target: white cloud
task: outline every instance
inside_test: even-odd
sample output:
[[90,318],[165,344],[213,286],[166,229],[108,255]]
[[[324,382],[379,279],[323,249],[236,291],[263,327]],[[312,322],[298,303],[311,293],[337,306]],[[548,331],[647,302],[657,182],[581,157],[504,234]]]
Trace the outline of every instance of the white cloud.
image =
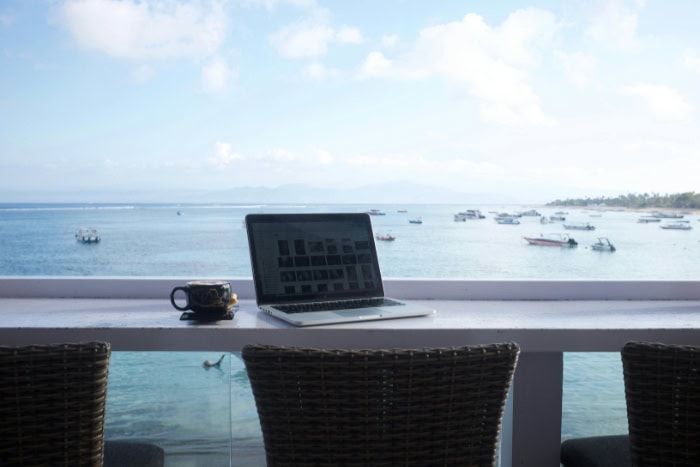
[[572,83],[576,86],[581,87],[588,85],[592,81],[592,76],[595,72],[597,63],[595,57],[579,52],[569,54],[562,52],[557,52],[556,56],[568,79]]
[[270,157],[275,161],[282,162],[288,162],[297,161],[298,159],[297,155],[293,152],[283,148],[276,148],[268,152]]
[[342,26],[336,33],[335,37],[338,42],[343,43],[359,44],[365,41],[359,29],[346,26]]
[[337,78],[341,76],[341,71],[337,69],[333,68],[326,67],[325,65],[318,63],[312,63],[303,68],[302,75],[307,78],[313,80],[320,80],[333,79]]
[[645,105],[652,114],[663,118],[680,119],[688,116],[692,111],[692,106],[685,100],[681,94],[671,87],[658,85],[646,84],[638,84],[624,87],[619,91],[623,95],[638,97]]
[[330,25],[329,14],[324,10],[316,10],[312,17],[300,22],[288,25],[284,27],[269,37],[270,42],[283,57],[291,59],[297,59],[322,56],[327,53],[329,44],[334,42],[343,43],[358,44],[364,41],[361,32],[355,28],[344,26],[337,30]]
[[216,52],[223,42],[226,25],[226,18],[221,5],[218,0],[183,2],[172,0],[68,0],[61,6],[60,15],[62,22],[78,44],[82,47],[102,52],[114,57],[125,59],[161,59],[185,57],[206,57]]
[[690,56],[692,55],[686,55],[683,62],[684,66],[694,71],[695,73],[700,74],[700,57]]
[[270,41],[280,54],[286,58],[294,59],[320,56],[326,54],[328,49],[327,44],[334,38],[334,32],[329,26],[323,25],[298,24],[285,27],[270,37]]
[[217,142],[215,146],[216,150],[214,156],[209,159],[209,164],[217,168],[224,169],[232,166],[235,162],[243,159],[241,155],[236,153],[232,152],[230,143],[222,142]]
[[586,32],[589,37],[607,47],[611,47],[624,50],[630,50],[638,48],[641,44],[641,42],[637,35],[638,18],[635,9],[640,9],[644,7],[644,2],[634,2],[633,8],[628,8],[625,4],[624,0],[607,0],[604,2],[598,2],[599,8],[590,25]]
[[539,66],[540,48],[550,42],[559,27],[553,15],[547,11],[531,8],[513,13],[498,27],[488,26],[480,15],[468,14],[461,21],[430,27],[421,31],[418,38],[409,52],[394,59],[389,59],[379,52],[371,52],[362,65],[359,74],[361,78],[378,77],[393,79],[425,79],[433,76],[442,77],[465,87],[470,95],[477,100],[483,119],[493,123],[518,123],[551,124],[551,120],[540,107],[539,99],[529,83],[529,72]]
[[392,62],[389,60],[380,52],[370,52],[361,67],[359,74],[360,78],[383,77],[389,77],[392,67]]
[[318,164],[324,165],[328,165],[332,163],[333,159],[329,151],[315,147],[311,148],[312,153],[316,156],[316,160]]
[[387,48],[391,48],[396,46],[398,44],[399,40],[399,36],[397,35],[383,35],[381,39],[381,43],[383,47]]
[[131,74],[132,79],[135,83],[142,84],[150,80],[154,76],[154,72],[153,68],[147,65],[141,65],[133,70]]
[[295,7],[302,8],[310,8],[315,6],[316,4],[315,0],[243,0],[242,3],[247,6],[253,6],[262,5],[266,10],[271,11],[275,10],[278,6],[287,5],[291,5]]
[[202,73],[202,84],[205,91],[214,93],[222,91],[226,89],[230,74],[227,62],[222,57],[215,57],[210,63],[203,68]]

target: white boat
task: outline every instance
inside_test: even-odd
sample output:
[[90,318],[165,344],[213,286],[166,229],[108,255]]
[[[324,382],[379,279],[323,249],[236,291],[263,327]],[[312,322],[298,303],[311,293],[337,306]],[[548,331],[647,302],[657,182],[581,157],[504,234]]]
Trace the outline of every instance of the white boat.
[[533,209],[526,211],[520,213],[521,216],[526,216],[530,217],[531,216],[533,217],[537,216],[541,216],[541,214],[537,211]]
[[554,233],[556,234],[542,234],[538,237],[523,237],[529,244],[533,245],[544,246],[567,247],[571,248],[577,246],[578,244],[575,240],[567,235],[563,235]]
[[395,237],[388,233],[386,234],[384,234],[376,235],[376,239],[380,241],[394,241],[395,239]]
[[656,223],[661,222],[661,219],[656,217],[648,216],[642,216],[636,221],[639,223]]
[[671,222],[667,224],[661,225],[659,226],[663,229],[670,230],[691,230],[692,228],[688,221],[678,221],[674,222]]
[[483,219],[486,217],[478,210],[469,209],[465,211],[460,212],[454,215],[454,221],[459,222],[465,222],[466,220],[479,219]]
[[611,242],[610,242],[608,238],[604,237],[599,237],[597,242],[591,245],[591,249],[597,251],[606,251],[613,252],[617,250]]
[[423,223],[422,218],[418,217],[419,218],[411,219],[410,218],[409,223],[414,224],[421,224]]
[[498,224],[509,225],[518,225],[521,223],[520,222],[517,218],[509,216],[499,216],[495,218],[495,220]]
[[595,230],[595,227],[589,223],[573,223],[571,224],[564,224],[564,228],[568,230],[575,230],[590,231]]
[[543,217],[540,217],[540,223],[543,224],[548,224],[553,223],[555,222],[551,220],[547,217],[545,216],[541,216]]
[[101,239],[98,232],[96,228],[81,228],[76,232],[75,237],[77,242],[84,243],[98,243]]
[[565,217],[561,215],[550,215],[549,218],[552,221],[566,221],[566,217]]
[[373,216],[382,216],[386,215],[386,213],[377,209],[372,209],[366,212],[370,215]]
[[652,216],[657,218],[664,219],[681,219],[684,217],[682,214],[674,213],[666,213],[658,211],[652,212]]

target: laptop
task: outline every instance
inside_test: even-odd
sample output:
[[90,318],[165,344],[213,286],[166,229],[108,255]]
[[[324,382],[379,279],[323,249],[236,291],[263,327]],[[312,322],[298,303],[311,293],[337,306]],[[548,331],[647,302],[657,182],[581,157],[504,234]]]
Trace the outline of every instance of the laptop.
[[305,326],[422,316],[436,313],[432,308],[385,297],[369,214],[363,213],[306,213],[302,214],[249,214],[245,218],[257,304],[261,311],[297,326]]

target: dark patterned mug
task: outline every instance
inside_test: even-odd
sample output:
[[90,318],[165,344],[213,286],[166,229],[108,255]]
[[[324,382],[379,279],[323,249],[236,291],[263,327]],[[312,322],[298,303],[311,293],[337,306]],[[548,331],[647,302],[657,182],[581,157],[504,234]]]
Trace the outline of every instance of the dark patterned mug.
[[[213,316],[218,315],[224,315],[231,312],[237,301],[236,294],[233,294],[230,283],[223,281],[191,281],[185,286],[179,286],[174,288],[170,295],[171,302],[174,307],[181,311],[191,311],[196,314],[209,315]],[[179,305],[176,301],[175,296],[178,291],[184,292],[186,302],[184,306]]]

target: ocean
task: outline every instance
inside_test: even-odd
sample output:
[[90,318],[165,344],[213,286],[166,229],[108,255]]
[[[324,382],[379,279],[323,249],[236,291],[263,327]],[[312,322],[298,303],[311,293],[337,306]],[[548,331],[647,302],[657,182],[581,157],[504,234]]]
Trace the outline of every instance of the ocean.
[[[564,223],[591,223],[595,231],[566,231],[561,222],[541,225],[538,217],[521,217],[519,225],[499,225],[493,219],[496,213],[536,209],[547,217],[562,209],[542,206],[382,205],[208,205],[162,204],[0,204],[0,276],[174,276],[189,280],[205,277],[250,277],[251,271],[243,219],[248,212],[354,212],[379,209],[386,214],[371,217],[375,234],[391,233],[397,240],[376,243],[383,276],[390,277],[492,279],[697,279],[698,228],[686,231],[660,229],[660,223],[637,224],[640,213],[600,209],[569,209]],[[220,368],[205,369],[201,363],[221,357],[216,352],[113,352],[108,395],[107,438],[149,440],[166,448],[168,466],[186,467],[229,465],[230,454],[236,467],[263,465],[262,442],[253,399],[239,354],[226,354]],[[618,353],[565,354],[562,438],[623,432],[627,430],[621,362]],[[542,233],[567,233],[579,243],[578,248],[550,248],[528,245],[523,236],[538,236]],[[96,244],[81,244],[74,239],[77,229],[88,227],[98,228],[102,240]],[[488,218],[455,223],[452,215],[467,208],[480,210]],[[608,237],[617,249],[614,253],[594,251],[590,246],[599,237]],[[694,228],[699,226],[696,214],[684,216]],[[407,222],[420,217],[422,225]]]

